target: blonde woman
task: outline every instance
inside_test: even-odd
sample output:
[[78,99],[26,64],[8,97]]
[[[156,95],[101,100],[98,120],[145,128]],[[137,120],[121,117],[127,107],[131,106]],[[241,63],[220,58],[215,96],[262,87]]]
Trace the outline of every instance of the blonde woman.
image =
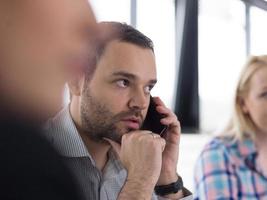
[[249,59],[242,72],[236,89],[233,114],[231,122],[223,135],[215,138],[205,146],[196,164],[195,171],[195,199],[211,199],[267,199],[267,55],[263,56],[254,56]]

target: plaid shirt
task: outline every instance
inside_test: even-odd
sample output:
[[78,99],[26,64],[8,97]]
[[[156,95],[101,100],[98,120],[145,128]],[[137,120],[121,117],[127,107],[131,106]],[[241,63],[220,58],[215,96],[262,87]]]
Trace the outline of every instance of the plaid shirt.
[[221,138],[217,137],[207,144],[200,155],[195,168],[195,175],[194,179],[195,183],[195,199],[203,199],[207,200],[212,199],[219,199],[221,200],[226,199],[231,200],[238,199],[255,200],[253,199],[267,200],[267,176],[260,168],[257,159],[257,152],[254,143],[250,140],[246,140],[240,141],[229,138]]

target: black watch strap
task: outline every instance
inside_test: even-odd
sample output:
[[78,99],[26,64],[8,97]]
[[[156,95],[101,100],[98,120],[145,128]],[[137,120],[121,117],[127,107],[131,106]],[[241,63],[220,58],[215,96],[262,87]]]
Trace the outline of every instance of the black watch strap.
[[155,192],[157,195],[164,196],[170,194],[176,193],[182,189],[183,189],[183,182],[181,177],[179,175],[177,181],[167,185],[161,185],[155,186]]

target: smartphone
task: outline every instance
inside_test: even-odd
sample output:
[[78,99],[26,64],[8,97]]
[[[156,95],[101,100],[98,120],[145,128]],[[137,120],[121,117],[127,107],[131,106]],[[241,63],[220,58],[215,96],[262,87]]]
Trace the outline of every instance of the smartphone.
[[165,125],[161,124],[160,120],[165,117],[164,116],[164,115],[156,111],[156,105],[153,100],[152,96],[150,96],[150,103],[149,105],[147,114],[142,127],[141,129],[144,130],[149,130],[162,136],[167,128],[169,128]]

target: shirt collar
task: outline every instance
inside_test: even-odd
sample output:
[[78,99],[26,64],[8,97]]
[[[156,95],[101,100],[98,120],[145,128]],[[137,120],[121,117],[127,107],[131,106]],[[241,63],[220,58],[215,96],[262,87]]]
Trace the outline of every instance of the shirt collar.
[[53,118],[48,121],[46,125],[46,129],[48,129],[49,139],[50,137],[51,141],[60,154],[67,157],[89,157],[93,161],[83,142],[81,137],[78,132],[76,127],[71,117],[69,109],[69,105],[62,110]]
[[244,140],[240,140],[237,142],[238,148],[238,152],[239,152],[242,159],[241,163],[243,163],[249,168],[253,171],[257,171],[256,166],[255,160],[257,155],[256,147],[254,141],[250,139],[242,139]]
[[257,152],[256,149],[254,142],[250,139],[243,139],[245,140],[240,140],[238,143],[238,148],[241,155],[241,156],[245,158],[250,156],[256,153]]
[[[83,142],[83,141],[73,121],[70,113],[69,106],[68,106],[63,109],[53,118],[48,121],[45,126],[46,132],[46,137],[51,141],[53,145],[62,156],[69,157],[89,157],[93,165],[95,165],[95,162],[91,156]],[[112,149],[108,153],[109,158],[108,162],[104,171],[108,171],[115,174],[119,173],[123,168],[120,161],[117,158],[115,154]]]
[[224,143],[231,154],[232,155],[231,162],[233,162],[234,165],[243,166],[248,164],[246,163],[253,163],[253,159],[254,159],[257,152],[256,151],[255,145],[253,141],[250,139],[245,139],[241,140],[231,137],[229,138],[225,138],[225,139]]

